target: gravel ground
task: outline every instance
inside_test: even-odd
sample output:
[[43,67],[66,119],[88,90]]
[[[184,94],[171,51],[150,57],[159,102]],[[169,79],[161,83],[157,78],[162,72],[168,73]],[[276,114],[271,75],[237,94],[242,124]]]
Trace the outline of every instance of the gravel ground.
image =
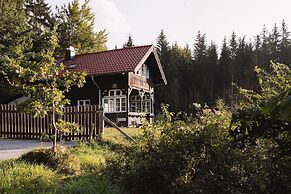
[[[0,139],[0,160],[4,160],[13,158],[17,158],[23,154],[32,150],[38,147],[48,147],[48,148],[52,146],[52,143],[50,142],[42,142],[38,140],[23,140],[5,139]],[[76,142],[64,142],[63,146],[67,147],[71,146],[76,145]]]

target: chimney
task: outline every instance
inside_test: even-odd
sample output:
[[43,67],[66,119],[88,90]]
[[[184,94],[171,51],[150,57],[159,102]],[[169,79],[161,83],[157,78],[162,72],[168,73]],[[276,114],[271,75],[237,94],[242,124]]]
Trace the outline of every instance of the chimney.
[[66,61],[71,60],[73,60],[75,57],[76,52],[75,54],[75,48],[71,46],[68,48],[67,49],[65,55],[65,59]]

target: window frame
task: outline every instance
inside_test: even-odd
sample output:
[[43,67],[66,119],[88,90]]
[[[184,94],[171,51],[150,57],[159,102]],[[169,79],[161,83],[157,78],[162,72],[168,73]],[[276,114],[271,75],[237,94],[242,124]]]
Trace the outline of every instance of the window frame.
[[85,99],[83,100],[77,100],[77,105],[78,107],[83,106],[87,106],[91,105],[91,100],[89,99]]
[[[127,112],[127,100],[126,95],[123,95],[123,91],[119,89],[115,89],[113,90],[109,90],[106,97],[105,95],[102,99],[102,106],[105,113],[116,113]],[[107,104],[106,102],[107,100]],[[118,94],[120,95],[117,95]]]

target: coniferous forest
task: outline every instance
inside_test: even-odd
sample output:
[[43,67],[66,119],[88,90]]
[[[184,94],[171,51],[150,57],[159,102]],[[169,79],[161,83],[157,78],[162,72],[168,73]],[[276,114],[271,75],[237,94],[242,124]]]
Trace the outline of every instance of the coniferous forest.
[[156,100],[157,108],[163,103],[170,104],[170,109],[175,112],[180,111],[190,112],[193,108],[193,103],[207,104],[209,106],[213,106],[218,99],[222,99],[228,104],[233,105],[239,102],[238,88],[245,88],[258,91],[258,82],[256,74],[254,70],[256,66],[265,69],[270,70],[270,61],[286,64],[291,67],[291,37],[287,25],[284,21],[279,25],[275,24],[273,29],[268,29],[264,26],[261,32],[252,39],[247,41],[245,37],[232,32],[231,36],[226,36],[219,45],[213,42],[208,42],[206,35],[199,31],[193,41],[194,43],[182,47],[176,44],[172,44],[168,42],[165,32],[162,30],[157,39],[157,47],[168,81],[168,86],[159,86],[156,90],[157,96]]

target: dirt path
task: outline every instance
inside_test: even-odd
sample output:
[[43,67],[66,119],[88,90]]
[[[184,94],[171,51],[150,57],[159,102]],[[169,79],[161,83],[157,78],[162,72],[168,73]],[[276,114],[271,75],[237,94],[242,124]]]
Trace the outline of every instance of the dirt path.
[[[23,154],[32,150],[38,147],[51,147],[53,143],[49,142],[42,142],[38,140],[24,140],[4,139],[0,139],[0,160],[4,160],[13,158],[17,158]],[[67,147],[71,146],[76,145],[76,142],[65,142],[63,145]]]

